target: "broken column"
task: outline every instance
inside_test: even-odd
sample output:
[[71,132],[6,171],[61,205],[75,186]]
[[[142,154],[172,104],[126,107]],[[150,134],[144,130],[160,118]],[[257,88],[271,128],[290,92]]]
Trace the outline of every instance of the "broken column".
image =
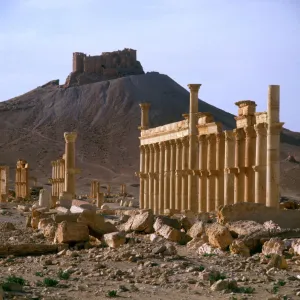
[[139,105],[141,109],[141,126],[138,128],[141,130],[145,130],[149,128],[149,111],[151,104],[149,103],[140,103]]
[[102,204],[103,206],[104,200],[104,193],[98,192],[97,193],[97,200],[96,204],[97,202],[97,207],[100,208],[101,208]]
[[282,129],[283,123],[279,121],[280,105],[280,85],[270,85],[268,92],[268,114],[267,120],[268,124],[267,139],[267,180],[266,205],[270,207],[279,207],[280,191],[280,133]]
[[78,171],[75,167],[75,142],[77,137],[77,133],[75,132],[66,132],[64,133],[65,143],[65,191],[70,197],[74,198],[75,196],[75,176],[78,172]]
[[234,165],[235,163],[235,142],[234,135],[233,131],[226,130],[228,131],[224,131],[225,137],[225,146],[224,179],[224,205],[233,204],[234,202],[234,190],[235,170],[236,170]]
[[189,119],[188,117],[189,125],[189,142],[188,171],[189,169],[188,176],[188,198],[187,209],[195,212],[198,210],[197,203],[197,178],[193,171],[197,169],[198,136],[197,138],[198,130],[197,131],[198,116],[198,94],[201,84],[189,84],[188,86],[190,90],[190,96]]

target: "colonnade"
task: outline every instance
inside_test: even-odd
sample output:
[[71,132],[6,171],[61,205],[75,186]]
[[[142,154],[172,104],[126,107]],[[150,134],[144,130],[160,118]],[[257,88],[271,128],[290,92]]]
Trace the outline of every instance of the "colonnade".
[[91,198],[96,199],[97,199],[97,196],[100,191],[100,182],[95,180],[94,179],[91,183]]
[[197,212],[215,211],[220,205],[231,204],[241,202],[249,202],[262,203],[268,206],[279,207],[279,157],[280,143],[279,136],[283,123],[279,122],[279,86],[269,86],[268,103],[268,112],[258,113],[255,110],[256,105],[254,101],[245,100],[237,102],[238,112],[235,129],[223,131],[220,123],[214,122],[208,113],[198,113],[198,92],[201,85],[191,84],[190,89],[190,111],[185,121],[170,124],[155,128],[149,128],[149,103],[140,103],[142,114],[140,156],[140,170],[137,175],[140,179],[140,208],[152,208],[156,214],[163,214],[168,209],[181,211],[186,210]]
[[52,179],[51,177],[50,182],[52,185],[52,197],[57,197],[58,200],[59,195],[64,191],[65,183],[65,156],[64,154],[62,158],[51,162],[52,168]]
[[29,189],[29,166],[27,162],[25,160],[19,159],[17,162],[16,169],[15,184],[15,188],[16,198],[25,198],[29,197],[30,192]]

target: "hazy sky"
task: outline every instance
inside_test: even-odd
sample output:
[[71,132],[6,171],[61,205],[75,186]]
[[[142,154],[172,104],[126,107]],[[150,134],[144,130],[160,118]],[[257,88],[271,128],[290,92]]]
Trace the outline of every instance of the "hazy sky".
[[72,67],[72,52],[78,51],[93,55],[125,48],[137,49],[138,58],[146,71],[156,71],[166,74],[185,87],[189,83],[202,83],[200,94],[201,99],[234,114],[238,111],[233,103],[240,100],[254,100],[258,103],[257,111],[266,111],[268,84],[281,84],[281,120],[286,123],[285,127],[300,132],[300,0],[126,0],[0,0],[0,101],[6,100],[26,92],[53,79],[59,79],[64,82]]

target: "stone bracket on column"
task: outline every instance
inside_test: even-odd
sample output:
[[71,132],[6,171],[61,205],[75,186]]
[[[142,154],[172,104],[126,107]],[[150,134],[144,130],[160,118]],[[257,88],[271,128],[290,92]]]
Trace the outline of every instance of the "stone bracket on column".
[[246,167],[238,167],[236,168],[237,170],[238,175],[239,174],[247,172],[246,171]]
[[194,170],[192,171],[194,176],[199,176],[200,178],[201,174],[200,170]]
[[158,179],[159,178],[159,174],[155,173],[148,172],[147,174],[150,179]]
[[238,168],[232,167],[230,168],[225,168],[224,171],[225,173],[230,174],[238,174]]
[[220,173],[219,172],[218,170],[208,170],[208,175],[209,177],[216,176]]
[[208,170],[202,169],[198,171],[200,171],[200,177],[208,177],[208,173],[209,175]]
[[265,170],[266,170],[266,166],[262,166],[256,165],[257,166],[253,166],[252,168],[254,171],[255,172],[259,172]]
[[135,172],[135,176],[139,177],[140,178],[144,179],[148,177],[146,173],[139,172]]

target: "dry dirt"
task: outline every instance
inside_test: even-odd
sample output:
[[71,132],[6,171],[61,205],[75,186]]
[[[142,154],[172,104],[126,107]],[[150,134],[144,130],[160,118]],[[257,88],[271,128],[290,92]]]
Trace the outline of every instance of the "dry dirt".
[[[128,234],[128,243],[116,249],[107,248],[101,246],[93,247],[88,243],[81,247],[77,246],[60,254],[53,254],[37,256],[17,257],[11,256],[4,258],[0,258],[0,279],[1,283],[14,276],[26,280],[24,287],[17,284],[10,284],[11,291],[6,293],[6,299],[42,299],[46,300],[55,299],[65,300],[78,299],[108,299],[111,294],[117,292],[117,299],[144,299],[167,300],[229,299],[233,300],[250,299],[298,299],[296,295],[300,290],[300,277],[296,279],[300,272],[300,256],[287,259],[288,265],[288,270],[275,270],[267,272],[266,265],[261,262],[269,259],[258,254],[246,259],[236,255],[231,255],[227,252],[223,255],[198,255],[195,250],[188,250],[186,246],[174,244],[177,250],[177,254],[166,256],[159,254],[154,254],[153,250],[162,244],[150,242],[149,235]],[[15,243],[49,243],[38,230],[25,229],[25,217],[16,208],[16,204],[7,204],[0,210],[0,245],[6,242]],[[210,281],[203,278],[203,274],[214,269],[218,271],[227,279],[236,280],[239,288],[256,289],[251,293],[216,291],[212,291]],[[48,283],[52,280],[56,280],[56,285],[52,287],[43,285],[45,278]],[[60,270],[69,275],[63,279],[59,275]],[[8,221],[15,225],[15,229],[7,223]]]

